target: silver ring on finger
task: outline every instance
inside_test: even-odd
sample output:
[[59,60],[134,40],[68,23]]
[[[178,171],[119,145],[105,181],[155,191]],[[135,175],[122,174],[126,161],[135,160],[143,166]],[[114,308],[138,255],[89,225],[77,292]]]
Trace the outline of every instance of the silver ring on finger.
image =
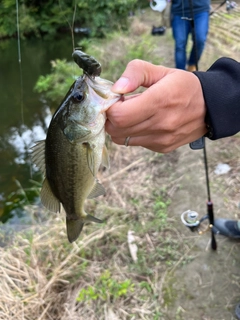
[[124,144],[127,148],[129,145],[129,141],[131,137],[129,136],[127,137],[126,138]]

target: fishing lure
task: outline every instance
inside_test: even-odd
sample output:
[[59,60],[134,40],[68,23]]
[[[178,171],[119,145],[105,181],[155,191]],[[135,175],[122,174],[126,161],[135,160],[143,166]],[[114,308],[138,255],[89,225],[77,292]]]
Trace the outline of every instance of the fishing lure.
[[84,73],[93,78],[99,76],[100,76],[102,70],[101,69],[101,64],[93,57],[77,49],[73,52],[73,58],[77,65],[82,69],[83,69]]

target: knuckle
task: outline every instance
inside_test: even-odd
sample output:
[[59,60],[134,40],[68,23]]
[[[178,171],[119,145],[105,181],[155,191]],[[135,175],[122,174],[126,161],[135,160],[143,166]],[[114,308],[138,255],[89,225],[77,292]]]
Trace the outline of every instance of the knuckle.
[[171,133],[175,132],[178,127],[179,124],[177,118],[173,117],[169,118],[171,119],[165,119],[162,125],[162,129],[167,133]]
[[146,62],[142,60],[138,59],[134,59],[130,61],[127,65],[127,66],[126,70],[133,71],[135,70],[136,72],[140,70],[144,70],[144,69]]
[[174,150],[174,146],[176,141],[175,140],[175,136],[171,134],[164,134],[159,136],[157,141],[155,141],[155,144],[159,146],[160,151],[163,153],[168,153]]
[[130,67],[135,66],[139,66],[139,64],[143,61],[139,59],[134,59],[132,60],[126,65]]

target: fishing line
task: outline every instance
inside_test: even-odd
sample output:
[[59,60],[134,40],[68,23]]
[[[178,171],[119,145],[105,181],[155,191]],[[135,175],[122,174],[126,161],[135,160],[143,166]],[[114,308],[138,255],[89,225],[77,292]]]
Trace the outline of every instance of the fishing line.
[[[70,29],[71,33],[72,44],[73,50],[73,52],[75,47],[74,30],[74,25],[76,14],[77,5],[76,4],[76,0],[74,2],[74,8],[73,13],[72,22],[71,24],[65,14],[64,16],[66,21]],[[61,10],[63,11],[61,4],[61,1],[59,0],[59,5]]]
[[73,50],[73,52],[75,48],[74,33],[74,29],[73,31],[75,19],[76,13],[76,0],[75,0],[74,4],[74,8],[72,22],[72,26],[70,27],[71,31],[72,40]]
[[22,68],[21,51],[21,45],[20,34],[19,17],[19,9],[18,0],[16,0],[16,18],[17,32],[17,36],[18,58],[19,67],[20,79],[20,97],[21,111],[21,115],[22,125],[24,125],[24,113],[23,96],[23,83]]
[[[75,49],[75,45],[74,30],[74,26],[76,14],[77,7],[76,0],[74,2],[74,7],[72,19],[72,23],[71,24],[65,14],[64,16],[66,21],[69,27],[71,33],[72,47],[72,51],[73,53]],[[73,74],[75,78],[76,76],[75,72],[76,68],[74,64],[72,64],[72,74]],[[63,11],[60,0],[58,2],[61,10]]]

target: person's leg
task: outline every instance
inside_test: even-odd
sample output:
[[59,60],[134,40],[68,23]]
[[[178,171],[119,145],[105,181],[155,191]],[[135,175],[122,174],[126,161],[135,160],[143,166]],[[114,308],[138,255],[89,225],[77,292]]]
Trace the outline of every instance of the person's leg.
[[181,18],[181,16],[174,15],[172,19],[172,27],[173,37],[175,41],[175,64],[176,68],[185,70],[186,66],[186,48],[188,37],[190,30],[189,26],[189,22]]
[[194,15],[194,27],[195,31],[196,47],[196,52],[194,47],[192,48],[190,56],[188,63],[189,66],[194,66],[196,63],[196,55],[197,53],[197,60],[198,62],[200,58],[204,49],[205,44],[207,37],[209,26],[209,14],[208,12],[205,12]]

